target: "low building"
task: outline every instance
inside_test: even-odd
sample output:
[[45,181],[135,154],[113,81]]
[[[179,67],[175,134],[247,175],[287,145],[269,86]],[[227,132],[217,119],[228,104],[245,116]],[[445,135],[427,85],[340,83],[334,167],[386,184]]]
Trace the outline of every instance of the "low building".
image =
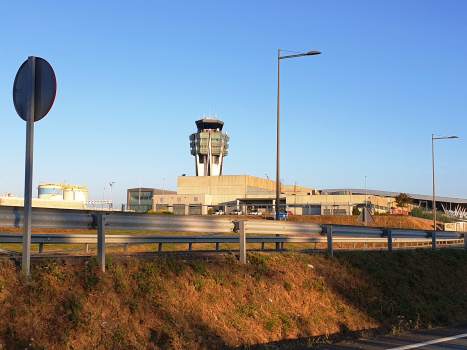
[[[234,209],[241,210],[246,213],[252,210],[259,210],[264,214],[271,214],[275,211],[276,199],[276,181],[269,180],[247,175],[233,175],[229,176],[195,176],[191,177],[183,176],[178,178],[177,191],[164,191],[159,189],[143,188],[128,189],[128,209],[145,212],[154,208],[158,210],[165,209],[181,215],[208,214],[210,209],[221,209],[228,214]],[[281,212],[288,211],[295,215],[351,215],[353,207],[363,207],[365,199],[374,211],[389,212],[394,205],[394,199],[375,195],[365,196],[365,194],[339,193],[330,194],[313,189],[299,186],[282,186],[280,198]]]

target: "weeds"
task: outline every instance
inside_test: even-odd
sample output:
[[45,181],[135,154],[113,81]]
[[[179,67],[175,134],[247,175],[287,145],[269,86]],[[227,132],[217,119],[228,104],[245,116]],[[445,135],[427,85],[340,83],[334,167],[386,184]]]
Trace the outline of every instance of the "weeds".
[[113,333],[112,338],[117,344],[122,345],[126,347],[128,346],[128,341],[127,339],[128,335],[126,330],[122,329],[118,329],[117,331]]
[[206,265],[202,262],[196,264],[194,268],[194,273],[198,275],[206,275],[207,271],[207,269]]
[[134,301],[128,301],[124,302],[124,305],[127,305],[132,313],[136,313],[136,312],[138,308],[138,304]]
[[200,292],[206,287],[207,283],[202,277],[194,277],[196,278],[192,280],[192,284],[194,287],[196,291]]
[[120,266],[117,266],[115,270],[115,275],[114,273],[115,278],[116,292],[122,294],[126,292],[127,286],[125,282],[123,272]]
[[291,330],[293,324],[290,318],[280,311],[277,313],[278,317],[282,323],[282,327],[286,333],[287,332]]
[[237,313],[249,317],[255,317],[258,312],[259,312],[259,308],[253,303],[251,302],[249,302],[243,305],[238,305],[236,309]]
[[286,281],[285,280],[283,287],[284,285],[284,289],[289,292],[292,291],[293,288],[291,283]]
[[265,323],[264,324],[264,328],[269,331],[271,332],[274,328],[275,327],[277,322],[275,318],[271,317],[272,318],[267,319]]
[[81,301],[77,298],[73,296],[70,296],[69,298],[62,303],[62,305],[66,313],[68,313],[68,317],[71,322],[76,326],[79,322],[80,318],[79,317],[79,313],[84,310],[83,309],[83,305]]
[[186,269],[186,264],[182,261],[178,259],[168,259],[166,262],[167,265],[170,271],[177,276],[182,276]]
[[113,265],[113,259],[111,255],[106,255],[105,259],[106,265],[106,269],[112,269]]
[[232,282],[232,285],[236,287],[240,287],[243,286],[244,283],[240,281],[236,280]]

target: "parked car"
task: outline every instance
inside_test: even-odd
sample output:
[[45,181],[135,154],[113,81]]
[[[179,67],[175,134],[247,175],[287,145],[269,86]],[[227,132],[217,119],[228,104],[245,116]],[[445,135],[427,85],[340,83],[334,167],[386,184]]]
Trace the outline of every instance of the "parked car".
[[254,209],[256,210],[251,210],[249,213],[249,215],[262,215],[262,211],[258,209]]
[[214,210],[211,215],[225,215],[224,211],[222,210]]
[[231,215],[243,215],[243,214],[242,210],[235,209],[231,211],[230,214]]

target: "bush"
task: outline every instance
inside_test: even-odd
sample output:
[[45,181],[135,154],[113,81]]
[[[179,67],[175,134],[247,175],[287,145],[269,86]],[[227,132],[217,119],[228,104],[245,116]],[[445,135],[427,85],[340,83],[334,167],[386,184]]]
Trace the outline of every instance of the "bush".
[[445,223],[450,223],[451,221],[452,220],[448,217],[444,215],[442,215],[438,220]]
[[372,215],[377,216],[390,216],[391,214],[389,212],[381,211],[382,212],[374,211],[376,212]]
[[161,209],[161,210],[156,211],[154,210],[149,210],[148,213],[155,214],[161,214],[174,215],[174,213],[170,211]]
[[424,214],[421,208],[417,207],[413,208],[411,212],[409,214],[410,216],[422,218],[424,217]]
[[356,216],[360,215],[361,212],[360,211],[357,206],[354,206],[352,210],[352,215]]
[[[412,210],[409,214],[410,215],[414,217],[425,218],[423,219],[433,220],[433,214],[430,212],[426,212],[424,213],[421,208],[417,207],[413,209]],[[440,213],[437,213],[437,221],[440,221],[446,223],[450,223],[451,221],[452,220],[448,217]]]

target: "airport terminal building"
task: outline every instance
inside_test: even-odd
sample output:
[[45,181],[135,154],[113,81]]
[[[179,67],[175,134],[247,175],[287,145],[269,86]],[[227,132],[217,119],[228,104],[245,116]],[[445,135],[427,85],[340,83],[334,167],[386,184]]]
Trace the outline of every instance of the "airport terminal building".
[[[234,209],[241,210],[245,213],[252,209],[259,209],[264,214],[271,214],[275,211],[276,199],[276,181],[245,175],[232,175],[228,176],[197,176],[189,177],[183,176],[178,178],[177,191],[162,193],[161,189],[135,188],[127,190],[128,205],[127,209],[141,211],[166,209],[181,215],[208,214],[209,209],[221,209],[228,214]],[[362,206],[365,200],[365,194],[354,194],[348,191],[328,192],[297,186],[281,186],[280,205],[280,211],[289,211],[296,215],[351,215],[354,206]],[[371,204],[372,210],[389,212],[391,208],[395,206],[393,197],[370,195],[367,199]]]

